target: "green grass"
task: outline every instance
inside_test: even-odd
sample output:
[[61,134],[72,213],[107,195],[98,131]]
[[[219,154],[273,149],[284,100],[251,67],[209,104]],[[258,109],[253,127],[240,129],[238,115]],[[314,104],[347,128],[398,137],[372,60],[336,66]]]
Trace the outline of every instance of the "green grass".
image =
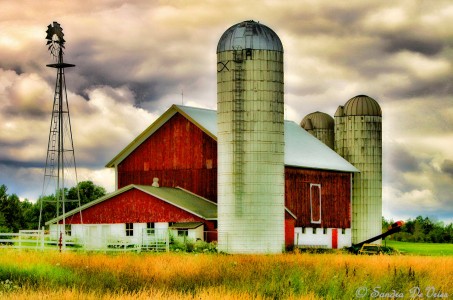
[[102,299],[102,294],[108,300],[125,299],[192,299],[305,299],[309,300],[326,299],[356,299],[357,295],[366,299],[376,298],[372,293],[378,286],[383,293],[402,292],[407,296],[412,287],[418,287],[424,292],[431,287],[453,296],[453,281],[450,276],[453,265],[453,256],[431,257],[388,255],[352,255],[340,252],[336,253],[318,254],[299,253],[276,255],[229,255],[213,253],[207,254],[167,253],[129,253],[105,254],[94,252],[18,251],[11,249],[0,249],[0,299]]
[[[433,256],[453,256],[453,244],[439,243],[421,243],[403,242],[390,240],[386,240],[386,245],[392,247],[397,250],[402,254],[412,255]],[[385,244],[385,242],[382,243]]]

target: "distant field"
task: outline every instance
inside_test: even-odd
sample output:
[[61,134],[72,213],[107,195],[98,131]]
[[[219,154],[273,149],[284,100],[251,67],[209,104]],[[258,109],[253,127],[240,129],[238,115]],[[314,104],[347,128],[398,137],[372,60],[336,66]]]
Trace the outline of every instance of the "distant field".
[[419,243],[403,242],[387,240],[386,242],[388,246],[392,247],[398,250],[403,254],[411,255],[434,256],[453,256],[453,244],[429,243]]

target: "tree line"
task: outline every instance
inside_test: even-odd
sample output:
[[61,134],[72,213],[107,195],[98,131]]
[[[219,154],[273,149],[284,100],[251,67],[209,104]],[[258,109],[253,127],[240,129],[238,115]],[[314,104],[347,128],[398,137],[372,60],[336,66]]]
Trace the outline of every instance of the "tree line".
[[[0,232],[17,232],[24,229],[29,230],[38,229],[39,223],[39,217],[42,203],[42,214],[41,227],[46,222],[56,217],[56,207],[55,194],[40,197],[34,204],[27,199],[20,201],[19,197],[15,194],[8,195],[6,185],[0,185]],[[81,205],[82,205],[106,195],[106,191],[103,187],[95,185],[92,181],[83,181],[76,186],[64,190],[65,196],[70,202],[65,202],[65,210],[70,211],[78,206],[78,201],[73,201],[78,199],[78,192],[80,196]]]
[[[414,219],[410,219],[405,221],[400,232],[393,234],[386,239],[407,242],[416,242],[439,243],[453,243],[453,223],[446,225],[441,221],[436,221],[426,217],[419,216]],[[382,218],[382,229],[384,233],[388,228],[395,221]]]

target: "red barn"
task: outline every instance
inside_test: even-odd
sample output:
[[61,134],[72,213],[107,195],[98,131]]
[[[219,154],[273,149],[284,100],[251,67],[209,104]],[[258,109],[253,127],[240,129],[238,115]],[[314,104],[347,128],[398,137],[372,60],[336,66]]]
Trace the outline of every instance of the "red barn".
[[[84,227],[88,224],[99,224],[93,230],[100,236],[103,230],[98,226],[116,226],[115,234],[120,235],[134,234],[131,230],[150,228],[182,228],[210,232],[209,236],[192,233],[198,238],[208,240],[215,239],[217,190],[217,111],[197,108],[174,105],[169,109],[108,163],[106,167],[115,168],[115,175],[117,191],[82,207]],[[327,146],[311,135],[294,122],[285,121],[285,193],[286,217],[285,226],[286,244],[317,246],[333,248],[351,245],[351,174],[359,171]],[[78,210],[66,214],[66,224],[72,224],[72,230],[76,235],[77,229],[76,223]],[[152,187],[154,178],[158,178],[160,187]],[[48,223],[54,223],[62,220],[54,219]]]

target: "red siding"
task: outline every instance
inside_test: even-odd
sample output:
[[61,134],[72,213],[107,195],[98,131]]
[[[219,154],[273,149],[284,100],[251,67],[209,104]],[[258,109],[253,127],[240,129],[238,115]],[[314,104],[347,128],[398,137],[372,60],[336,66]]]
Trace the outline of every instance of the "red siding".
[[158,177],[161,186],[172,187],[178,186],[216,202],[217,198],[217,142],[182,115],[177,113],[118,165],[118,188],[133,184],[152,185],[154,177]]
[[287,249],[292,248],[294,245],[294,241],[295,219],[287,212],[285,212],[285,245]]
[[[186,211],[176,207],[141,191],[136,189],[131,189],[95,205],[84,210],[82,215],[84,224],[101,224],[124,223],[168,222],[201,222],[205,223],[205,230],[215,230],[215,225],[213,221],[207,221]],[[80,219],[78,214],[66,218],[66,224],[80,224]]]
[[[335,228],[350,228],[351,223],[350,208],[350,173],[346,173],[330,171],[314,170],[286,167],[285,170],[285,206],[297,216],[296,227]],[[321,224],[311,224],[310,197],[310,183],[315,184],[321,184]]]

